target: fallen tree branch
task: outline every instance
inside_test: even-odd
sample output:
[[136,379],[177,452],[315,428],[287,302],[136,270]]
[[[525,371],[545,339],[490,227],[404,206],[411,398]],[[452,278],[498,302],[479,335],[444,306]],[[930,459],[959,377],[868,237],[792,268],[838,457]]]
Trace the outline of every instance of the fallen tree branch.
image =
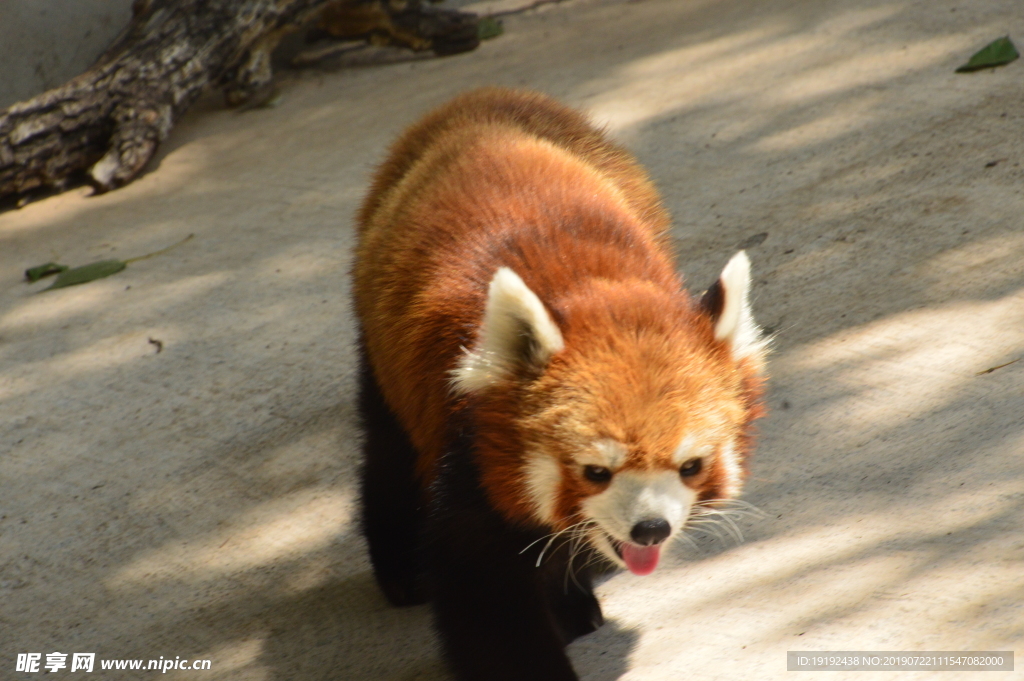
[[100,193],[125,185],[137,177],[187,109],[209,85],[223,89],[228,105],[239,105],[272,81],[271,55],[283,35],[318,23],[328,33],[450,54],[476,48],[476,15],[424,7],[419,0],[166,0],[134,0],[132,21],[89,70],[59,87],[0,112],[0,198],[21,195],[44,188],[62,190],[82,176]]

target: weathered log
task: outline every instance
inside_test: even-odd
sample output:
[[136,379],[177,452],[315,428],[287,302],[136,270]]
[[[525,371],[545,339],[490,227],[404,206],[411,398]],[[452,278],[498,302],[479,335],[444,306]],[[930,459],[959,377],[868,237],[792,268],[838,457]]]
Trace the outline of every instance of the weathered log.
[[397,45],[419,51],[432,50],[439,55],[450,55],[475,49],[479,45],[477,15],[449,10],[430,9],[414,2],[398,3],[385,1],[381,2],[349,2],[335,3],[324,8],[317,25],[318,30],[332,37],[345,40],[364,39],[376,45]]
[[[59,87],[0,112],[0,198],[21,195],[42,188],[63,189],[83,174],[99,193],[130,183],[143,169],[177,121],[208,85],[223,88],[228,104],[241,104],[272,81],[271,54],[284,34],[321,22],[321,30],[346,37],[362,37],[447,54],[476,48],[476,15],[424,7],[416,0],[135,0],[130,24],[89,70]],[[346,15],[355,23],[346,29]]]

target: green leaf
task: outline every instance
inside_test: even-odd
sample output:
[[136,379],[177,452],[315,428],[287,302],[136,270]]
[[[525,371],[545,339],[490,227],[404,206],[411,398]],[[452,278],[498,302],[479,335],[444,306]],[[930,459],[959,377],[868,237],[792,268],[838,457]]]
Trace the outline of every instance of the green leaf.
[[478,23],[478,39],[482,41],[494,38],[503,34],[503,25],[500,20],[489,17],[482,17]]
[[56,263],[51,262],[30,268],[25,271],[25,278],[30,283],[34,283],[45,277],[63,272],[69,269],[67,265],[63,265]]
[[127,263],[120,260],[105,260],[70,269],[60,273],[56,280],[45,291],[87,283],[102,278],[118,273],[127,267]]
[[1015,60],[1020,56],[1009,36],[1005,36],[990,43],[973,55],[967,63],[955,70],[959,73],[971,72],[987,68],[995,67],[1007,64]]

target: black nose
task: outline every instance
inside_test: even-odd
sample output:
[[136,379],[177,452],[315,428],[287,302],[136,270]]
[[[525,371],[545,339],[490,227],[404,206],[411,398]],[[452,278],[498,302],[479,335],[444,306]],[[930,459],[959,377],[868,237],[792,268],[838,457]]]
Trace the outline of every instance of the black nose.
[[667,538],[671,533],[671,529],[670,525],[666,520],[658,518],[638,522],[631,530],[631,538],[635,543],[646,546],[659,544]]

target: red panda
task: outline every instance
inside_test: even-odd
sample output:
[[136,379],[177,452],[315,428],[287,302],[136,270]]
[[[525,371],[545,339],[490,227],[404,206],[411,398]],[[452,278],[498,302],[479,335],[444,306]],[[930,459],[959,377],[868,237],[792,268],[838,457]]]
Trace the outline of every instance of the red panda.
[[360,330],[360,410],[366,435],[361,483],[362,525],[376,578],[389,600],[398,606],[430,601],[446,657],[458,680],[576,680],[563,648],[573,639],[596,629],[604,621],[592,588],[593,572],[611,564],[643,576],[656,568],[663,548],[707,502],[735,497],[741,489],[761,403],[765,345],[748,305],[749,261],[742,251],[730,260],[718,281],[699,299],[685,292],[669,243],[670,220],[653,185],[636,161],[579,113],[539,94],[490,87],[461,95],[405,131],[379,169],[359,214],[353,293]]

